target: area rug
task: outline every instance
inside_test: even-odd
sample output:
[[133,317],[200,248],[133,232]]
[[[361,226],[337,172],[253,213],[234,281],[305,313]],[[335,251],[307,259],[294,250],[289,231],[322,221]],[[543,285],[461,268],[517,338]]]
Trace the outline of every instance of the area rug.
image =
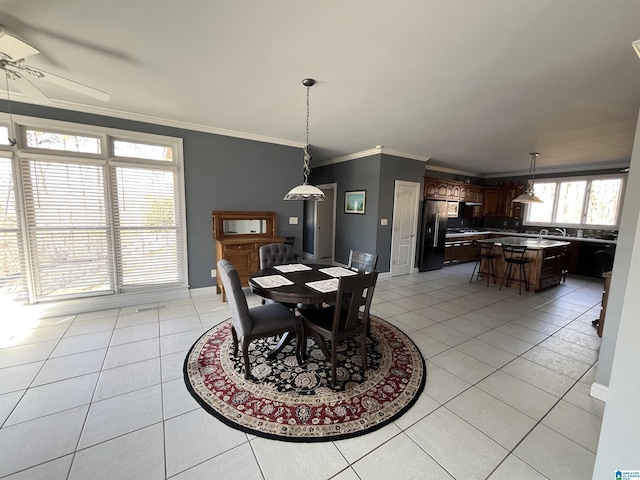
[[332,441],[361,435],[380,428],[398,418],[414,404],[425,386],[426,370],[424,360],[415,344],[400,330],[386,321],[371,317],[371,335],[367,342],[368,364],[363,374],[358,341],[354,339],[342,343],[339,348],[339,364],[335,389],[331,387],[331,369],[321,350],[312,339],[308,340],[309,356],[305,364],[299,367],[292,346],[287,346],[271,360],[264,357],[275,345],[275,339],[255,340],[250,345],[251,378],[245,381],[240,351],[237,358],[232,355],[231,321],[227,320],[209,330],[197,340],[188,353],[184,363],[184,377],[187,388],[203,408],[231,427],[258,436],[285,441],[304,442]]

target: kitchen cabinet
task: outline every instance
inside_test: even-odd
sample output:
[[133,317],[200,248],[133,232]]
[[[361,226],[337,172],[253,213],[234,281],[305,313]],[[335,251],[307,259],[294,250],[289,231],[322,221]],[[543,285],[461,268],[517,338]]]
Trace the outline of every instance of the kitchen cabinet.
[[488,187],[484,189],[484,197],[483,208],[482,212],[484,216],[490,217],[501,216],[501,203],[500,192],[497,187]]
[[593,277],[600,278],[603,272],[596,255],[596,251],[603,250],[614,256],[616,245],[614,244],[608,244],[585,241],[580,242],[576,272],[578,274]]
[[464,202],[476,202],[476,187],[469,185],[464,185],[460,187],[459,201]]
[[435,178],[425,177],[424,190],[424,198],[430,198],[447,199],[448,195],[448,183],[444,180]]
[[460,197],[460,186],[455,184],[448,184],[447,187],[447,199],[450,200],[459,201]]

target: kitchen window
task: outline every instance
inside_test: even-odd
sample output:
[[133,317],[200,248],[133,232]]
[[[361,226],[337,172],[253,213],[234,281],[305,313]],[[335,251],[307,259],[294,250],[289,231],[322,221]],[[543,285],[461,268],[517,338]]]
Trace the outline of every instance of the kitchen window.
[[609,229],[617,229],[620,215],[625,182],[625,177],[620,175],[612,175],[595,178],[591,177],[552,179],[545,179],[535,183],[535,193],[544,203],[526,204],[525,225],[579,227]]

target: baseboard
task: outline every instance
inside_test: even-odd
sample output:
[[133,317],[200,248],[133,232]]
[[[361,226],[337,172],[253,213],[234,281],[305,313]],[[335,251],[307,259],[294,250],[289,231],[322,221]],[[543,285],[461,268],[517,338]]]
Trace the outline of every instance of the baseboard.
[[594,382],[591,386],[590,392],[590,396],[606,403],[608,395],[608,387]]
[[190,288],[189,293],[190,297],[198,297],[212,295],[217,295],[217,287],[215,286],[208,286],[210,287],[206,287]]

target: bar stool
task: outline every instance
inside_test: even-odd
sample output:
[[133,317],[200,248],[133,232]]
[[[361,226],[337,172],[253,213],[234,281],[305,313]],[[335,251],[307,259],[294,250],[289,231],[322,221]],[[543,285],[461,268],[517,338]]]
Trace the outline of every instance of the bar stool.
[[[493,247],[493,243],[481,242],[473,239],[473,246],[476,262],[469,282],[470,284],[473,280],[475,274],[476,280],[480,280],[482,261],[485,260],[487,272],[487,287],[489,287],[489,280],[492,275],[494,284],[497,284],[497,277],[495,273],[495,266],[494,261],[497,257],[497,255],[492,253]],[[477,268],[477,274],[475,273]]]
[[507,265],[499,290],[500,291],[506,280],[506,286],[508,287],[511,280],[515,280],[512,270],[513,265],[516,265],[519,272],[518,278],[519,284],[519,295],[521,295],[521,287],[524,280],[526,291],[529,291],[529,286],[526,277],[525,265],[529,263],[529,259],[523,258],[528,247],[524,246],[502,244],[503,255],[503,259]]

